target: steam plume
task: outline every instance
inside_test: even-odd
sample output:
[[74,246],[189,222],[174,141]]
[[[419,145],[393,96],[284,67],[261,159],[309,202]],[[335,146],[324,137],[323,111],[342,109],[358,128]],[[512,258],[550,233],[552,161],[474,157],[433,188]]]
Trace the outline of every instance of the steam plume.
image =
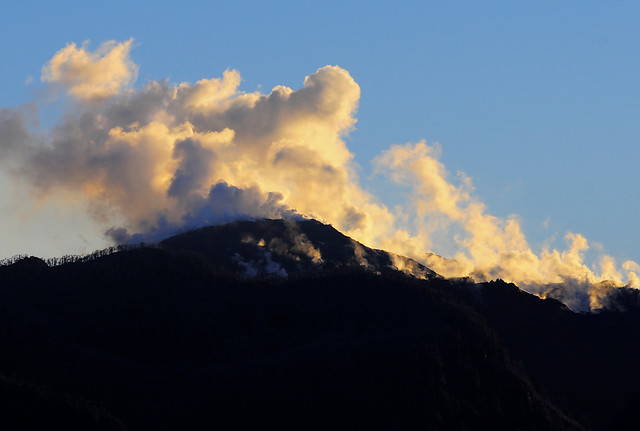
[[[47,199],[62,189],[89,202],[88,211],[105,226],[107,235],[117,241],[156,240],[187,228],[245,218],[286,218],[313,217],[329,223],[361,242],[412,257],[445,276],[471,276],[478,280],[503,278],[542,296],[554,293],[575,309],[599,307],[602,291],[612,285],[638,286],[640,265],[628,260],[619,269],[611,257],[603,255],[598,268],[589,267],[582,258],[589,242],[579,234],[567,233],[567,250],[531,250],[515,216],[503,219],[488,214],[486,206],[474,197],[472,181],[462,174],[456,186],[439,160],[439,147],[422,142],[392,147],[375,159],[376,169],[397,183],[409,185],[413,191],[410,201],[402,208],[392,211],[362,188],[344,139],[353,128],[361,89],[347,71],[337,66],[325,66],[305,78],[300,90],[277,85],[269,94],[240,92],[240,72],[227,69],[220,78],[203,79],[193,84],[152,81],[139,88],[133,87],[139,69],[129,56],[134,42],[106,42],[93,52],[85,45],[68,44],[42,68],[42,83],[64,93],[71,108],[61,122],[43,135],[33,128],[38,116],[35,104],[0,111],[0,158],[9,173],[31,186],[37,199]],[[445,259],[427,251],[442,246],[451,247],[453,259]],[[300,239],[300,249],[313,254],[312,247]],[[558,293],[558,285],[568,286]]]

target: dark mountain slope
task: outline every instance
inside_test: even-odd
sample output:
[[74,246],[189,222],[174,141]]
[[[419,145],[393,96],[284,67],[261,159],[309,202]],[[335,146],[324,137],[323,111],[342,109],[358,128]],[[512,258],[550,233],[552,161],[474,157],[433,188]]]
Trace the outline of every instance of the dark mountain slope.
[[633,309],[638,291],[622,289],[612,295],[611,300],[616,306],[630,311],[620,312],[605,309],[597,313],[574,313],[561,303],[552,299],[541,300],[518,289],[515,285],[499,281],[474,285],[472,289],[455,289],[467,298],[467,303],[484,316],[490,326],[495,329],[501,341],[514,360],[521,361],[527,373],[540,389],[565,411],[592,429],[606,430],[619,429],[638,429],[637,402],[640,398],[640,350],[637,345],[640,338],[640,313]]
[[68,394],[62,395],[53,393],[47,389],[8,378],[0,375],[0,403],[2,414],[0,421],[3,430],[13,430],[63,429],[69,431],[113,431],[126,429],[122,424],[99,405],[74,398]]
[[394,271],[398,263],[411,268],[412,272],[424,278],[435,278],[437,274],[415,261],[380,250],[374,250],[364,246],[339,232],[332,227],[314,220],[306,220],[297,222],[280,220],[260,220],[258,221],[239,221],[220,226],[211,226],[188,232],[162,241],[161,245],[165,248],[192,252],[203,257],[219,271],[227,271],[248,276],[274,276],[278,277],[303,273],[307,274],[349,268],[362,268],[375,273]]
[[[314,262],[308,248],[297,254],[294,245],[304,241],[277,236],[288,226],[266,221],[275,230],[272,235],[257,224],[210,230],[219,237],[204,240],[197,233],[177,247],[184,236],[165,242],[161,248],[139,248],[90,260],[50,268],[34,258],[0,269],[0,373],[42,386],[54,394],[72,394],[75,398],[99,402],[130,429],[246,429],[265,428],[298,429],[581,429],[535,390],[521,368],[513,363],[484,318],[466,305],[465,294],[457,293],[450,282],[441,279],[419,280],[390,269],[382,251],[357,251],[370,265],[362,265],[351,240],[318,223],[296,225],[323,260]],[[256,228],[254,238],[268,253],[296,277],[243,280],[234,277],[233,261],[228,261],[228,252],[237,253],[244,262],[251,262],[251,255],[241,255],[245,242],[236,233]],[[279,249],[271,243],[279,238],[289,246]]]

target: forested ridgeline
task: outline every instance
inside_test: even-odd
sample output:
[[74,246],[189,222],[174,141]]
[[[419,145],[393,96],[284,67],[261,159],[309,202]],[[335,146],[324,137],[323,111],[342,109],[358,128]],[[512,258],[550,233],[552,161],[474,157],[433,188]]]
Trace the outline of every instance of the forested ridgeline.
[[[179,245],[138,246],[55,265],[30,257],[0,267],[0,371],[5,395],[0,420],[8,424],[24,421],[25,415],[48,418],[51,423],[82,423],[85,429],[252,429],[265,427],[287,429],[635,429],[639,382],[638,313],[632,306],[638,298],[633,291],[623,291],[616,311],[576,315],[556,300],[537,298],[501,281],[477,284],[468,280],[420,279],[392,269],[381,251],[360,250],[334,230],[323,236],[320,224],[311,225],[316,232],[300,229],[323,257],[322,263],[314,262],[308,250],[297,255],[287,248],[278,264],[289,274],[285,277],[238,277],[238,270],[244,267],[228,254],[241,254],[248,243],[244,225],[234,224],[232,232],[216,231],[216,241],[181,237]],[[273,263],[277,258],[279,226],[271,236],[250,225],[256,243],[272,244]],[[267,252],[250,249],[251,254],[239,257],[255,265]],[[19,408],[9,400],[22,400]],[[620,303],[631,304],[620,312]]]

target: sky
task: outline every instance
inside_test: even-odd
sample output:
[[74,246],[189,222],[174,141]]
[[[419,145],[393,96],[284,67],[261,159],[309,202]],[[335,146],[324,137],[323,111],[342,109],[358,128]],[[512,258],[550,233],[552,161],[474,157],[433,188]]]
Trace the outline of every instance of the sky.
[[[464,273],[483,266],[486,277],[514,275],[499,265],[482,263],[479,256],[531,252],[541,262],[556,251],[564,263],[576,254],[595,279],[618,278],[625,284],[640,260],[638,209],[640,113],[640,6],[635,2],[432,2],[181,2],[28,2],[3,4],[0,19],[0,106],[6,119],[19,112],[30,137],[19,144],[30,150],[16,150],[5,125],[0,158],[0,258],[22,253],[44,256],[86,253],[117,240],[161,235],[165,228],[195,221],[211,202],[194,204],[192,192],[204,199],[215,198],[207,187],[222,179],[227,188],[216,188],[217,200],[229,199],[230,190],[247,192],[262,209],[215,209],[219,221],[236,211],[258,215],[282,215],[292,210],[324,219],[369,245],[390,247],[415,257],[427,251],[469,262]],[[98,140],[106,136],[79,131],[82,115],[104,115],[109,106],[131,107],[131,94],[148,95],[153,81],[167,93],[163,112],[178,123],[155,119],[165,126],[168,149],[164,155],[174,168],[164,173],[165,187],[152,221],[147,211],[159,201],[113,194],[129,177],[100,166],[119,181],[96,184],[81,156],[84,144],[59,137],[74,126],[75,139]],[[274,121],[274,111],[282,122],[273,133],[283,147],[276,161],[289,163],[291,174],[278,180],[283,165],[257,171],[254,185],[239,171],[264,156],[250,140],[260,130],[253,121]],[[67,67],[83,55],[95,62],[116,48],[120,52],[109,65],[121,67],[122,75],[110,75],[109,86],[95,77],[105,66],[85,73],[86,84],[101,87],[101,94],[81,88]],[[191,164],[208,151],[238,171],[223,173]],[[108,127],[121,129],[121,142],[155,133],[142,122],[136,131],[114,120]],[[315,147],[307,151],[324,152],[313,163],[282,143],[297,139]],[[209,97],[218,98],[215,120],[212,107],[193,101],[206,78]],[[498,237],[505,239],[489,251],[474,247],[472,243]],[[296,171],[314,169],[332,174],[331,181],[309,175],[316,183]],[[223,142],[236,147],[246,140],[256,153],[221,150]],[[303,132],[299,116],[286,109],[312,109]],[[194,171],[210,182],[185,192],[184,185],[199,181]],[[175,207],[183,192],[189,195],[188,211]],[[248,108],[262,95],[266,114]],[[320,183],[342,196],[332,204],[328,190],[317,191]],[[336,90],[339,105],[320,105]],[[356,225],[352,205],[368,224]],[[195,129],[178,131],[175,127],[189,123]],[[224,127],[234,130],[235,137],[223,136]],[[276,86],[298,95],[294,101]],[[321,108],[332,109],[331,116],[320,116]],[[292,106],[282,108],[275,93]],[[140,158],[160,157],[156,149]],[[272,201],[258,196],[273,191]],[[604,269],[613,258],[616,270]],[[183,82],[184,96],[175,95]],[[478,225],[491,226],[479,234]]]

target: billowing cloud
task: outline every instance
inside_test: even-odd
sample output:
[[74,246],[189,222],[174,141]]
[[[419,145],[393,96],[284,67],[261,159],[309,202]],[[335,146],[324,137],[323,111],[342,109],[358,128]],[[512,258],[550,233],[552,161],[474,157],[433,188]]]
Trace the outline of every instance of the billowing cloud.
[[228,70],[224,72],[222,79],[203,79],[192,85],[187,83],[183,83],[178,86],[176,95],[177,103],[187,109],[198,111],[209,110],[214,109],[236,95],[241,79],[239,72],[232,70]]
[[43,80],[62,83],[73,101],[81,101],[41,140],[29,134],[23,114],[17,110],[3,110],[3,147],[20,154],[24,161],[19,167],[19,177],[28,180],[41,198],[63,189],[77,193],[90,202],[92,214],[106,223],[116,213],[126,225],[109,230],[114,238],[157,236],[171,233],[183,226],[220,222],[237,217],[277,217],[305,215],[334,223],[337,227],[371,242],[382,233],[374,224],[375,220],[393,221],[391,213],[360,188],[352,161],[353,156],[342,139],[354,126],[360,89],[348,72],[336,66],[326,66],[307,77],[298,91],[279,85],[268,94],[242,92],[237,89],[242,79],[237,71],[227,69],[221,78],[204,79],[194,83],[150,82],[138,89],[119,92],[137,69],[128,59],[132,41],[122,43],[106,42],[94,54],[71,44],[56,54],[43,70]]
[[454,185],[442,163],[438,160],[439,147],[420,142],[416,144],[396,145],[375,159],[378,170],[387,174],[393,181],[412,187],[410,213],[414,214],[413,223],[428,234],[447,232],[453,243],[449,246],[456,251],[452,261],[431,253],[422,258],[409,249],[403,250],[445,277],[469,275],[478,280],[483,281],[499,278],[515,283],[529,291],[543,296],[550,295],[558,297],[575,309],[599,308],[608,288],[625,285],[638,288],[636,272],[640,267],[634,262],[628,261],[622,265],[622,270],[626,270],[627,283],[621,281],[624,277],[611,256],[605,255],[600,257],[599,268],[589,267],[584,260],[584,254],[589,248],[588,241],[581,234],[567,233],[565,238],[569,246],[564,251],[544,249],[536,254],[529,245],[515,216],[502,219],[488,214],[485,205],[473,196],[471,179],[460,173],[460,185]]
[[[129,56],[133,41],[105,43],[93,52],[72,43],[58,52],[43,68],[42,81],[65,90],[72,108],[58,125],[42,134],[33,130],[38,116],[32,105],[0,111],[0,153],[20,182],[29,183],[39,199],[47,199],[62,190],[89,203],[89,211],[115,241],[157,240],[184,229],[242,218],[288,218],[311,217],[333,224],[336,228],[367,245],[409,256],[446,276],[470,276],[479,280],[504,278],[540,295],[557,294],[557,286],[566,284],[563,300],[576,308],[598,306],[603,291],[612,283],[638,286],[639,265],[628,260],[619,269],[612,257],[602,256],[598,268],[586,266],[583,256],[589,245],[579,234],[567,234],[568,249],[532,251],[515,216],[504,219],[490,215],[485,205],[474,197],[471,179],[460,173],[455,184],[439,159],[440,147],[422,142],[391,147],[375,160],[376,169],[397,183],[410,187],[412,192],[406,205],[391,210],[362,187],[344,138],[355,127],[360,88],[347,71],[337,66],[324,66],[305,78],[299,90],[277,85],[269,94],[240,92],[241,76],[236,70],[226,70],[221,78],[205,78],[193,84],[151,81],[138,88],[132,88],[138,69]],[[323,259],[305,238],[291,231],[299,252],[321,265]],[[445,250],[449,260],[430,252]]]
[[42,81],[59,85],[69,93],[81,101],[99,101],[114,95],[134,82],[138,72],[138,67],[130,58],[129,54],[132,47],[133,38],[125,42],[119,43],[113,41],[105,42],[95,52],[87,51],[88,42],[85,42],[79,49],[74,42],[59,50],[48,63],[42,69]]

